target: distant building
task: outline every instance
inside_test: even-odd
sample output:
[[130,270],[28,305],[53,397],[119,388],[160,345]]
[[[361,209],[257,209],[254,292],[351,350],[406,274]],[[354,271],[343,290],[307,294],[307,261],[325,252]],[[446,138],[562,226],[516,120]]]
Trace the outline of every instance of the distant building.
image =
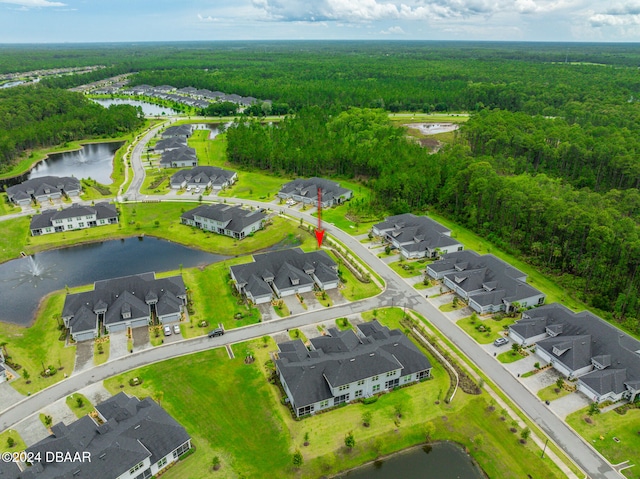
[[437,261],[427,265],[427,274],[434,279],[441,279],[445,285],[467,302],[472,309],[481,314],[496,312],[500,311],[511,312],[518,306],[524,308],[538,306],[544,303],[545,294],[526,283],[527,275],[491,254],[481,255],[473,251],[466,250],[445,254]]
[[33,215],[30,225],[31,235],[36,236],[58,232],[89,228],[118,223],[118,213],[115,205],[103,202],[90,206],[84,206],[75,204],[67,208],[60,210],[47,210],[38,215]]
[[255,304],[267,303],[276,298],[313,291],[315,287],[321,290],[337,289],[339,283],[338,272],[338,266],[324,250],[304,253],[300,248],[294,248],[264,254],[254,255],[252,263],[230,266],[231,277],[235,284],[237,290]]
[[182,170],[176,173],[171,177],[170,184],[172,189],[183,189],[181,188],[191,189],[200,188],[205,189],[209,188],[214,191],[218,191],[230,186],[236,181],[238,176],[236,172],[212,166],[199,166],[189,170]]
[[[42,458],[29,466],[23,465],[23,471],[16,475],[7,476],[13,479],[55,479],[70,478],[121,479],[145,479],[153,477],[174,463],[191,448],[190,436],[182,426],[149,397],[142,400],[121,393],[97,405],[98,421],[87,415],[66,426],[62,421],[51,428],[52,435],[26,449],[30,456]],[[78,460],[54,460],[60,452],[65,457]]]
[[187,148],[187,143],[186,138],[182,137],[170,137],[158,141],[153,147],[155,153],[160,153],[181,148]]
[[194,167],[198,166],[198,161],[195,149],[188,147],[179,147],[179,148],[163,151],[160,161],[160,166],[167,168],[171,168]]
[[515,342],[524,346],[536,344],[535,353],[543,360],[550,364],[560,373],[570,379],[578,378],[577,388],[593,402],[628,400],[632,402],[640,396],[640,342],[609,323],[588,311],[575,313],[564,306],[556,303],[542,306],[533,310],[524,312],[521,319],[509,327],[509,336]]
[[81,185],[79,180],[73,177],[65,177],[46,176],[27,180],[19,184],[7,188],[8,199],[14,203],[23,206],[29,205],[33,201],[42,202],[61,198],[65,195],[71,197],[80,195],[81,189]]
[[425,216],[418,216],[408,213],[389,217],[383,222],[377,224],[372,227],[373,235],[382,237],[398,250],[404,258],[434,258],[440,255],[463,250],[463,245],[451,237],[451,231],[439,223]]
[[279,343],[275,365],[282,385],[297,416],[312,414],[318,411],[372,395],[430,377],[432,367],[427,357],[398,329],[390,330],[375,321],[357,325],[357,330],[340,331],[335,328],[328,329],[328,335],[310,339],[308,348],[300,339]]
[[97,337],[101,325],[109,332],[122,331],[129,327],[147,327],[154,315],[161,324],[180,321],[182,311],[187,299],[185,285],[180,275],[159,279],[155,279],[155,273],[151,272],[94,282],[93,291],[71,294],[66,295],[62,314],[62,318],[73,339],[77,341],[89,340]]
[[241,240],[247,236],[261,229],[267,216],[262,209],[257,209],[252,211],[244,209],[239,206],[232,206],[224,204],[215,204],[211,205],[201,205],[182,214],[181,221],[184,224]]
[[307,179],[297,179],[284,185],[279,192],[278,196],[283,199],[291,199],[296,202],[300,202],[318,207],[318,189],[321,189],[322,207],[329,207],[337,205],[352,198],[352,191],[348,189],[340,187],[340,184],[332,181],[321,178],[314,177]]
[[188,124],[182,124],[180,125],[172,126],[166,129],[162,134],[162,138],[170,138],[175,137],[188,139],[192,135],[193,131],[193,127]]

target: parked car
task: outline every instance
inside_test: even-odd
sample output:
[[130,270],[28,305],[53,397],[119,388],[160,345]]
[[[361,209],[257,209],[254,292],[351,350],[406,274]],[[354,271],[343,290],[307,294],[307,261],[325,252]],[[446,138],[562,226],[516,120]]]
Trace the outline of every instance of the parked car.
[[173,331],[175,334],[179,334],[181,333],[180,326],[177,324],[176,323],[173,327]]
[[221,328],[216,328],[208,333],[208,337],[222,336],[224,334],[224,330]]
[[494,346],[499,347],[507,344],[508,343],[508,339],[504,337],[500,337],[494,341]]
[[167,326],[164,327],[164,335],[166,336],[170,336],[172,333],[171,327],[167,325]]

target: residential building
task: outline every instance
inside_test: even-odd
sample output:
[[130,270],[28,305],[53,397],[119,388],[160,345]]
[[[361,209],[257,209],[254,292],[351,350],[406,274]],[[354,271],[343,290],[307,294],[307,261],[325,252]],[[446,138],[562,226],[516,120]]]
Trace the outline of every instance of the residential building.
[[209,188],[214,191],[219,191],[234,184],[238,177],[237,172],[212,166],[200,166],[187,170],[180,170],[171,177],[170,184],[172,189],[193,189],[198,188],[205,189]]
[[276,298],[313,291],[315,287],[320,290],[336,289],[339,283],[338,272],[338,266],[325,251],[303,252],[299,247],[252,256],[254,262],[230,267],[231,277],[238,291],[255,304],[267,303]]
[[[73,478],[118,479],[146,479],[154,477],[174,463],[191,448],[191,439],[185,429],[163,409],[149,397],[140,400],[122,392],[96,406],[97,419],[87,415],[67,425],[61,422],[51,427],[52,434],[27,449],[30,456],[42,458],[29,466],[21,464],[22,471],[11,479],[54,479]],[[71,460],[54,460],[60,453]]]
[[435,258],[440,255],[463,250],[463,245],[451,237],[451,231],[437,222],[425,216],[418,216],[408,213],[389,217],[383,222],[377,224],[372,227],[372,234],[383,238],[391,244],[394,248],[398,249],[403,257],[408,259],[415,258]]
[[6,369],[3,363],[1,361],[0,364],[0,383],[4,382],[7,380]]
[[160,153],[177,149],[182,148],[187,148],[187,143],[186,138],[182,137],[170,137],[158,141],[153,148],[155,153]]
[[8,199],[14,203],[23,206],[29,205],[33,201],[41,203],[45,201],[59,199],[66,195],[70,197],[77,196],[81,193],[81,185],[79,180],[73,177],[65,177],[46,176],[27,180],[17,185],[11,186],[7,188]]
[[464,250],[443,255],[439,260],[427,265],[427,274],[432,278],[442,280],[445,285],[466,301],[472,309],[481,314],[503,311],[510,312],[519,308],[527,308],[544,304],[545,294],[525,283],[527,275],[491,254],[481,255],[471,250]]
[[244,209],[239,206],[234,206],[223,204],[210,204],[199,206],[182,214],[181,219],[182,224],[197,227],[206,231],[210,231],[237,239],[243,239],[247,236],[261,229],[267,216],[262,209],[250,210]]
[[177,125],[168,127],[161,135],[163,139],[175,137],[187,139],[187,138],[191,137],[193,131],[193,127],[188,124]]
[[154,272],[99,281],[95,282],[93,291],[71,294],[66,296],[62,314],[62,318],[72,337],[76,342],[96,338],[102,326],[110,333],[136,327],[146,326],[155,318],[162,324],[180,321],[182,311],[187,299],[185,285],[180,275],[160,279],[156,279]]
[[340,184],[332,181],[321,178],[314,177],[307,179],[297,179],[284,185],[279,192],[278,196],[283,199],[291,199],[296,202],[301,202],[307,205],[318,206],[318,191],[320,188],[322,201],[322,207],[326,208],[340,204],[352,198],[352,191],[348,189],[340,187]]
[[198,161],[195,149],[188,147],[180,147],[175,149],[163,151],[160,161],[160,166],[166,168],[172,168],[193,167],[198,166]]
[[592,401],[596,402],[626,400],[633,401],[640,396],[640,342],[597,316],[588,311],[574,313],[563,305],[555,303],[524,312],[521,319],[509,327],[509,336],[515,342],[524,346],[535,344],[537,355],[569,379],[578,378],[577,388]]
[[67,208],[60,210],[46,210],[41,213],[32,217],[30,224],[30,229],[32,236],[36,236],[58,232],[89,228],[118,223],[118,212],[115,205],[104,202],[100,202],[92,206],[86,206],[75,204]]
[[390,330],[375,321],[358,325],[356,330],[339,331],[335,328],[330,328],[327,335],[309,339],[308,347],[301,339],[279,343],[275,364],[280,380],[295,413],[299,417],[361,398],[369,397],[375,394],[430,377],[432,367],[427,357],[398,329]]

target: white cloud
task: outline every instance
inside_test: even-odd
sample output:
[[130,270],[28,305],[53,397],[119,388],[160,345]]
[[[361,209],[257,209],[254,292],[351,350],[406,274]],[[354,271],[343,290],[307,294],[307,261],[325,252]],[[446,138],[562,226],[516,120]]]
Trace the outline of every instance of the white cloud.
[[23,7],[23,9],[27,7],[62,7],[67,5],[64,3],[47,0],[0,0],[0,3],[5,3],[19,5]]
[[204,22],[215,22],[219,21],[219,19],[210,15],[206,16],[204,16],[199,13],[197,15],[199,21]]
[[384,30],[380,31],[381,34],[386,35],[393,35],[391,34],[399,35],[403,35],[407,33],[400,27],[398,26],[394,26]]

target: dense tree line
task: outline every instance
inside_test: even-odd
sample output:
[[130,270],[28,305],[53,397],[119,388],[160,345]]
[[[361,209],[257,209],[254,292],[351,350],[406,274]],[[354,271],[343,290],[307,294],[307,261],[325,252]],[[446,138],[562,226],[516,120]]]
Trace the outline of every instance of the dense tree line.
[[39,86],[35,87],[18,87],[0,91],[0,169],[5,171],[10,169],[13,160],[26,150],[62,144],[69,141],[93,137],[109,137],[132,131],[140,126],[144,120],[140,109],[127,105],[115,105],[105,108],[87,99],[83,95],[62,90]]
[[[505,174],[504,161],[498,161],[470,141],[462,141],[433,155],[406,137],[404,130],[391,125],[383,111],[353,108],[345,111],[331,111],[315,107],[307,109],[277,125],[262,125],[256,121],[238,120],[227,130],[228,160],[240,165],[302,176],[320,175],[364,178],[374,192],[368,207],[392,213],[422,210],[434,207],[506,249],[524,256],[547,271],[552,272],[594,306],[628,319],[628,327],[635,329],[640,311],[640,274],[640,192],[632,187],[622,190],[611,187],[604,195],[586,188],[578,188],[548,174],[537,174],[527,168]],[[507,157],[510,142],[490,153]],[[466,134],[471,140],[478,127],[472,123]]]

